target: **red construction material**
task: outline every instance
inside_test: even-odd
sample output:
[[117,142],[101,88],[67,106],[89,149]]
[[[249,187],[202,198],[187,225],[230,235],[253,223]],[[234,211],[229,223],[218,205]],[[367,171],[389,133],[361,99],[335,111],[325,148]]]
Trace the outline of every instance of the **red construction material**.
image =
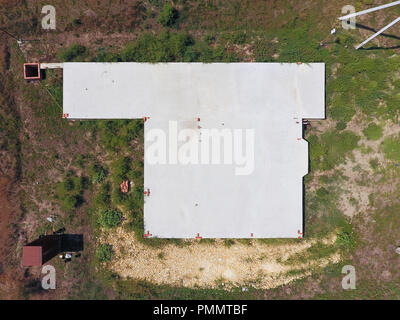
[[298,239],[302,239],[303,237],[303,233],[299,232],[301,231],[299,229],[298,232],[297,232],[299,236],[298,235]]
[[143,121],[145,122],[149,119],[151,118],[149,117],[143,117]]
[[40,246],[24,246],[23,249],[23,253],[22,262],[23,266],[41,266],[42,264],[42,247]]
[[144,195],[149,196],[150,194],[150,189],[147,188],[144,192]]
[[149,233],[151,232],[147,231],[148,232],[143,235],[143,236],[145,239],[152,236],[153,235]]
[[62,116],[63,120],[64,119],[69,117],[69,114],[68,113],[64,113]]
[[124,181],[120,184],[120,186],[121,192],[126,193],[128,192],[129,186],[129,182],[130,181],[126,180]]
[[197,240],[201,240],[202,238],[203,237],[199,236],[199,233],[197,233],[195,239]]
[[24,79],[27,80],[41,80],[40,65],[39,63],[24,63]]

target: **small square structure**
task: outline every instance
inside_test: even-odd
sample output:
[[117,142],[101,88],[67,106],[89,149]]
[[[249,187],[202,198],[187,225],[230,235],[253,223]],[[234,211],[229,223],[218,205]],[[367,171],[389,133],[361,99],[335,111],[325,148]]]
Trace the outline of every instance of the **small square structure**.
[[24,63],[24,79],[27,80],[37,80],[41,79],[40,63]]
[[[325,119],[325,65],[321,63],[209,63],[64,63],[63,112],[68,113],[70,119],[145,119],[144,208],[144,230],[146,237],[179,238],[296,238],[303,236],[303,178],[308,172],[308,142],[303,139],[303,119]],[[204,155],[211,149],[212,156],[229,146],[244,151],[251,144],[254,156],[248,171],[238,152],[234,162],[225,150],[223,163],[212,160],[201,163],[178,161],[175,149],[179,151],[186,147],[188,143],[205,148]],[[167,162],[150,160],[156,142],[155,133],[165,134],[165,155],[160,147],[156,154]],[[227,136],[223,143],[208,148],[206,137],[213,131]],[[188,154],[185,148],[181,158]],[[245,133],[253,137],[248,139]]]
[[42,264],[42,247],[40,246],[24,246],[23,249],[23,255],[22,262],[23,266],[41,266]]

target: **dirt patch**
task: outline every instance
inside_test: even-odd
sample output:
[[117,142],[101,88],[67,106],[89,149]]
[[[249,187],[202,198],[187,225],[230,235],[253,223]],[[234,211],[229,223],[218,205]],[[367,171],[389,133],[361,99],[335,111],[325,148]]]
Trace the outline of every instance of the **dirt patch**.
[[[261,289],[267,289],[276,287],[311,274],[311,271],[340,261],[340,254],[334,254],[324,258],[313,260],[309,260],[305,263],[300,262],[293,264],[284,263],[289,258],[295,256],[311,247],[316,240],[303,240],[295,243],[285,244],[265,244],[255,240],[248,244],[236,243],[229,247],[225,246],[223,240],[217,240],[213,243],[209,244],[200,243],[194,240],[187,240],[185,246],[167,245],[159,249],[148,247],[138,242],[135,238],[134,234],[125,232],[123,226],[111,231],[104,231],[100,238],[100,242],[111,244],[115,253],[109,268],[124,278],[132,278],[146,280],[156,284],[166,284],[193,288],[198,287],[217,288],[221,287],[228,288],[236,286],[250,286]],[[330,235],[323,241],[327,244],[334,245],[336,239],[335,235]]]

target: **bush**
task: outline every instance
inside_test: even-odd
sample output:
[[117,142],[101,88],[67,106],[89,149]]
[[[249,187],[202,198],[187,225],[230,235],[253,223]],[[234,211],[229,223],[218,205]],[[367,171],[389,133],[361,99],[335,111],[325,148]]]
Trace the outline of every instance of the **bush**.
[[62,201],[61,206],[63,210],[68,211],[72,211],[84,201],[82,196],[85,186],[86,188],[85,179],[82,177],[78,177],[74,176],[70,170],[66,175],[63,181],[57,183],[56,188],[56,198]]
[[98,261],[103,262],[107,262],[111,260],[113,253],[112,246],[108,244],[101,244],[97,249],[96,253],[96,257]]
[[110,193],[109,195],[110,190],[110,186],[108,183],[104,183],[106,184],[101,185],[99,192],[94,196],[94,203],[95,207],[100,208],[106,208],[110,206]]
[[122,214],[119,210],[113,209],[101,209],[99,213],[98,221],[101,226],[107,229],[111,228],[116,227],[121,224],[122,218]]
[[231,50],[229,50],[224,46],[219,45],[214,48],[205,41],[195,42],[191,36],[186,33],[174,33],[167,31],[163,31],[159,35],[155,35],[148,33],[143,34],[134,41],[127,45],[121,54],[121,61],[152,62],[201,62],[233,62],[238,61],[237,55]]
[[163,62],[182,61],[186,51],[194,42],[192,38],[187,34],[182,32],[176,34],[168,31],[162,31],[159,35],[155,35],[148,33],[143,34],[135,41],[127,45],[121,54],[121,59],[124,61],[151,62]]
[[116,62],[120,61],[120,58],[118,54],[113,54],[115,53],[108,52],[103,48],[99,48],[94,59],[95,62]]
[[337,121],[336,128],[336,129],[340,131],[345,129],[347,126],[347,124],[343,121],[339,121],[338,123]]
[[123,180],[126,180],[128,172],[129,172],[130,168],[130,159],[126,157],[124,157],[116,160],[111,164],[112,172],[112,178],[113,182],[119,185]]
[[92,164],[89,169],[89,171],[91,178],[94,183],[100,183],[104,181],[107,175],[107,173],[105,169],[99,165],[95,164]]
[[88,50],[85,46],[77,44],[74,44],[69,47],[63,49],[59,52],[58,56],[61,61],[66,62],[84,60],[88,55]]
[[163,8],[158,17],[158,22],[162,25],[168,27],[172,26],[176,21],[178,17],[178,12],[170,3],[166,3]]
[[368,140],[377,140],[381,138],[383,134],[383,131],[381,127],[374,123],[370,123],[363,131],[363,133]]

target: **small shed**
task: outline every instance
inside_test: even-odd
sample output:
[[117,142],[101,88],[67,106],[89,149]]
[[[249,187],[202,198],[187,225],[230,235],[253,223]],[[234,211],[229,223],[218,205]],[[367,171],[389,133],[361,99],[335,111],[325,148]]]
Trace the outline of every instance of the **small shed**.
[[23,266],[41,266],[42,264],[42,247],[40,246],[29,246],[29,245],[23,247],[23,255],[22,262]]

